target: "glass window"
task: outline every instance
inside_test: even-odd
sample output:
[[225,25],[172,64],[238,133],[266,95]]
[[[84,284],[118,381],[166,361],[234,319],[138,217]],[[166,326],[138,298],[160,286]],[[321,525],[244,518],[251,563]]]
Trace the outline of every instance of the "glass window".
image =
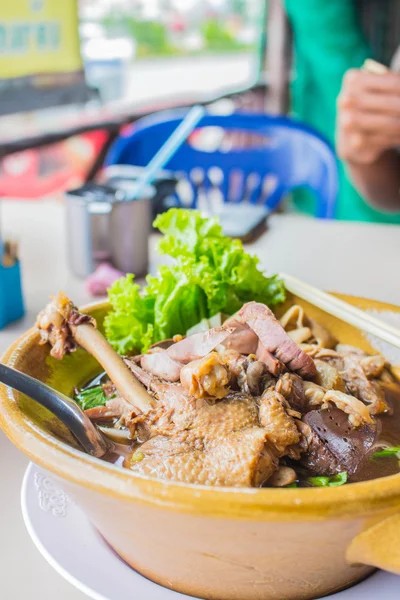
[[189,100],[223,93],[228,90],[246,87],[255,82],[259,74],[261,33],[264,22],[264,3],[259,0],[105,0],[94,3],[88,0],[81,2],[81,20],[82,51],[88,82],[97,92],[101,103],[122,99],[137,104],[156,101],[165,102],[171,99]]

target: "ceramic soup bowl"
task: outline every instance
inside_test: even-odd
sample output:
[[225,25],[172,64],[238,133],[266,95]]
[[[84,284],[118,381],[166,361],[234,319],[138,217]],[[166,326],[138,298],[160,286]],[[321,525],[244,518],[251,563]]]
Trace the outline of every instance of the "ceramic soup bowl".
[[[400,574],[400,475],[340,487],[292,489],[263,489],[215,488],[181,484],[146,478],[89,456],[80,451],[70,434],[57,419],[26,397],[1,385],[0,424],[7,435],[31,460],[56,476],[61,486],[81,507],[96,528],[126,562],[148,578],[164,586],[191,595],[214,600],[303,600],[320,597],[356,583],[378,567]],[[38,334],[32,329],[14,344],[3,357],[3,362],[39,379],[71,396],[75,387],[86,383],[100,371],[96,362],[79,350],[59,363],[50,357],[48,348],[37,344]],[[301,301],[308,313],[331,329],[340,341],[371,350],[366,338],[357,330]],[[359,298],[343,297],[354,305],[386,311],[400,312],[400,308]],[[105,303],[86,308],[101,323],[108,307]]]

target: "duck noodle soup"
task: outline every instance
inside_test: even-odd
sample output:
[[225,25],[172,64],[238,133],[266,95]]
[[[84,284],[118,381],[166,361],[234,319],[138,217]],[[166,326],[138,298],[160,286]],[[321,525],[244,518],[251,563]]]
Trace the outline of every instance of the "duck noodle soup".
[[397,473],[400,441],[399,386],[382,354],[366,354],[361,348],[338,343],[334,332],[306,313],[303,307],[293,303],[278,319],[272,310],[286,299],[284,284],[277,275],[268,276],[259,269],[258,259],[246,253],[240,241],[225,237],[216,219],[206,219],[197,211],[173,209],[157,217],[155,224],[163,234],[158,251],[169,256],[170,264],[160,267],[157,276],[149,276],[145,287],[135,284],[133,274],[119,280],[109,289],[111,309],[105,320],[106,340],[97,329],[95,319],[80,313],[66,296],[60,293],[37,318],[41,343],[52,345],[51,355],[58,360],[81,346],[101,364],[105,372],[101,378],[89,382],[75,394],[76,401],[114,445],[106,459],[142,475],[186,483],[215,486],[332,487]]
[[267,306],[258,302],[248,302],[232,317],[220,319],[221,325],[204,330],[204,324],[189,336],[177,335],[164,343],[156,344],[144,353],[122,358],[108,345],[96,329],[94,320],[80,314],[68,299],[60,294],[39,316],[37,324],[43,343],[51,343],[53,356],[60,358],[80,344],[101,362],[106,373],[77,392],[75,399],[90,418],[112,442],[112,451],[104,458],[142,475],[186,483],[212,486],[281,487],[333,487],[392,474],[399,472],[400,442],[400,423],[398,405],[400,388],[385,359],[380,354],[370,355],[358,348],[337,343],[332,333],[306,315],[300,306],[294,305],[278,320]]
[[[239,241],[225,238],[217,221],[205,219],[197,211],[173,210],[158,217],[155,224],[163,234],[158,248],[169,260],[141,287],[130,274],[114,283],[108,292],[109,301],[79,311],[67,296],[59,294],[37,318],[36,330],[28,332],[2,357],[5,363],[43,381],[74,399],[109,441],[110,450],[103,461],[81,452],[74,437],[54,418],[24,396],[0,386],[0,424],[11,440],[53,477],[84,512],[94,527],[125,562],[153,581],[186,594],[216,600],[310,600],[336,592],[363,579],[378,566],[400,575],[400,478],[383,476],[399,473],[399,386],[393,369],[358,330],[295,297],[288,297],[280,276],[264,274],[257,259],[246,252]],[[361,308],[400,312],[400,308],[360,298],[342,298]]]

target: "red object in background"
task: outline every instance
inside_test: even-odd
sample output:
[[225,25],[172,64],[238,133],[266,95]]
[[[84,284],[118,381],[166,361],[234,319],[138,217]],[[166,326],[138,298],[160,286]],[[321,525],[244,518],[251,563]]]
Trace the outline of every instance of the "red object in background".
[[86,290],[93,296],[107,296],[107,289],[118,279],[126,274],[116,269],[110,263],[102,263],[97,268],[86,280]]
[[170,25],[170,29],[172,32],[179,33],[183,32],[186,28],[186,24],[184,19],[180,15],[176,15],[172,20]]
[[109,136],[106,131],[99,130],[71,138],[65,141],[49,147],[40,148],[10,155],[4,158],[0,165],[0,197],[28,198],[32,199],[59,193],[71,188],[82,184],[88,171]]

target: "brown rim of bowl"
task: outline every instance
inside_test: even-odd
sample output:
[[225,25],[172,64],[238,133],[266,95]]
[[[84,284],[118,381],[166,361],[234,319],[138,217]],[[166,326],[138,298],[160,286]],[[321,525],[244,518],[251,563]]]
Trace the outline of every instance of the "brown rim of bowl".
[[[17,402],[19,393],[0,384],[0,425],[10,440],[34,462],[55,475],[72,483],[121,500],[137,502],[183,513],[243,520],[302,520],[322,520],[328,517],[348,518],[360,512],[371,513],[381,509],[392,510],[400,505],[400,474],[348,485],[342,487],[277,489],[265,488],[229,488],[194,485],[168,481],[142,476],[90,456],[65,444],[36,426],[20,409]],[[12,365],[16,357],[38,332],[31,328],[2,355],[1,362]],[[108,302],[95,302],[82,308],[83,312],[95,308],[100,310],[108,306]]]

